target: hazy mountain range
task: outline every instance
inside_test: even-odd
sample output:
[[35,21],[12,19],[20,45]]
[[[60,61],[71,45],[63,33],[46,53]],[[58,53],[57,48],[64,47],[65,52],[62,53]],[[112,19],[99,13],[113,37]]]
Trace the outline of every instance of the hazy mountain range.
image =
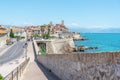
[[105,29],[97,28],[71,28],[70,30],[74,32],[89,33],[120,33],[120,28],[109,28]]

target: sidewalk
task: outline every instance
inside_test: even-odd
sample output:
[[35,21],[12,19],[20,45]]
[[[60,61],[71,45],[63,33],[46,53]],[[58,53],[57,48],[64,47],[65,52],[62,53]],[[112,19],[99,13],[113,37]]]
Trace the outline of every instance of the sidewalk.
[[14,45],[17,43],[15,43],[11,45],[5,45],[1,47],[0,48],[0,56],[1,56],[9,49]]
[[1,56],[3,51],[9,47],[11,46],[5,45],[1,47],[0,48],[0,56]]
[[29,42],[28,45],[28,52],[27,53],[30,58],[30,62],[28,64],[25,70],[21,79],[22,80],[59,80],[56,76],[47,70],[45,68],[35,61],[35,57],[33,48],[32,43],[33,42]]

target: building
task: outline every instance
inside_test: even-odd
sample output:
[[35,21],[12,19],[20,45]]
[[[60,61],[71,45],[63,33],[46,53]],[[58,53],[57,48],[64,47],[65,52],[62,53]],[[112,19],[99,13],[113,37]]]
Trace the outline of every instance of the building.
[[35,36],[41,36],[41,30],[39,26],[26,26],[25,29],[27,35],[27,39],[30,39]]
[[0,26],[0,47],[1,47],[6,44],[6,41],[8,37],[8,29],[5,27],[1,25]]
[[60,33],[61,35],[61,32],[65,31],[63,32],[68,31],[70,30],[65,26],[63,19],[61,22],[61,24],[53,24],[52,20],[49,24],[45,24],[38,26],[27,26],[26,25],[25,30],[27,34],[27,38],[31,38],[37,36],[41,36],[45,34],[50,34],[50,36],[57,36],[58,37]]
[[26,33],[24,28],[20,27],[14,27],[10,28],[13,30],[15,36],[25,37],[26,39]]

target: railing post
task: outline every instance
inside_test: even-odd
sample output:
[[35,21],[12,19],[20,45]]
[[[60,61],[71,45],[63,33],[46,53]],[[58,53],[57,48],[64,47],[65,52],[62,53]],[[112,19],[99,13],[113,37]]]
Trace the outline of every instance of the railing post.
[[20,77],[21,75],[21,64],[20,66]]
[[[4,76],[4,80],[15,80],[19,80],[19,78],[22,74],[22,73],[27,65],[28,64],[29,58],[21,64],[19,65],[21,66],[19,66],[11,72],[5,77]],[[14,78],[15,78],[16,79],[14,79]]]
[[18,66],[17,69],[17,80],[18,80],[18,75],[19,77],[18,72]]
[[13,70],[12,72],[12,80],[13,80]]

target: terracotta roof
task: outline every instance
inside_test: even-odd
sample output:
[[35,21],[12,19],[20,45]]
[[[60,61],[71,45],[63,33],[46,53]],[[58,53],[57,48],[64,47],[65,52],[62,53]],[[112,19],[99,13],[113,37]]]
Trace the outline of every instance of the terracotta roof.
[[8,32],[5,30],[0,30],[0,34],[6,34]]
[[61,29],[63,30],[69,30],[69,29],[65,27],[63,28]]
[[16,27],[15,27],[10,28],[14,31],[12,32],[21,32],[22,30],[22,28]]
[[55,25],[54,30],[69,30],[67,27],[63,26],[58,26],[60,27],[56,26]]
[[31,30],[40,30],[40,28],[31,28]]

